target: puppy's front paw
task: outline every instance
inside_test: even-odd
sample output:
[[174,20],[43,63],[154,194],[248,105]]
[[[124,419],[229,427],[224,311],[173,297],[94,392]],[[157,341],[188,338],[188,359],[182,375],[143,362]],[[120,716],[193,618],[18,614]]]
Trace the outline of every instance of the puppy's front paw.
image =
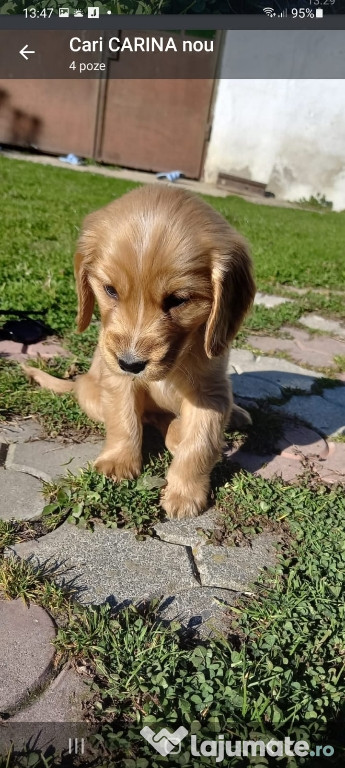
[[230,419],[227,425],[230,430],[237,430],[246,429],[247,427],[252,425],[252,419],[250,415],[246,410],[239,406],[233,403],[233,407],[231,412]]
[[138,477],[141,471],[141,467],[139,463],[129,459],[127,461],[115,454],[106,453],[99,456],[94,463],[94,465],[97,471],[106,475],[115,481],[120,481],[124,479],[132,479]]
[[206,508],[207,502],[207,496],[199,491],[195,495],[183,494],[182,492],[170,487],[169,488],[169,482],[166,488],[162,493],[161,498],[161,504],[169,519],[178,519],[178,520],[197,517]]

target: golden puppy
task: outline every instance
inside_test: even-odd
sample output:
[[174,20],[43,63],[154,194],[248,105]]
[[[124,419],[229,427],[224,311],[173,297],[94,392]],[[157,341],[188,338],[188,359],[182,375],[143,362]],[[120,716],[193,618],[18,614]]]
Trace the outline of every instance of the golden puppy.
[[173,455],[161,504],[170,518],[194,517],[206,508],[212,468],[220,457],[223,445],[223,431],[232,414],[232,426],[238,427],[250,422],[249,414],[233,404],[227,369],[229,347],[254,296],[255,290],[247,247],[241,236],[203,200],[183,190],[168,186],[153,185],[137,189],[86,217],[75,257],[75,271],[79,303],[78,330],[83,332],[91,321],[95,299],[99,306],[101,317],[100,337],[89,372],[72,382],[59,380],[37,369],[26,367],[26,372],[40,384],[57,392],[73,390],[82,409],[93,419],[104,421],[106,428],[106,441],[101,454],[95,463],[97,469],[117,481],[138,476],[141,470],[143,422],[150,422],[160,427],[165,437],[166,446]]

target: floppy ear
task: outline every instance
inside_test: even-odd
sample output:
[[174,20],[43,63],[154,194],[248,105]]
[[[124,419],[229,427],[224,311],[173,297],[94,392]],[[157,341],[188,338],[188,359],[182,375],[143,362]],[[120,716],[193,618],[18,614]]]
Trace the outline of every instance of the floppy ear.
[[205,334],[205,349],[207,356],[211,358],[221,355],[227,348],[232,339],[236,336],[245,315],[253,301],[256,289],[252,274],[252,264],[246,242],[236,233],[231,233],[228,246],[226,252],[214,250],[212,257],[212,265],[211,278],[213,290],[213,302],[210,316],[207,322]]
[[83,254],[79,251],[77,251],[74,258],[74,268],[78,299],[78,305],[77,326],[78,332],[82,332],[87,328],[91,321],[95,302],[94,295],[89,282],[87,268]]

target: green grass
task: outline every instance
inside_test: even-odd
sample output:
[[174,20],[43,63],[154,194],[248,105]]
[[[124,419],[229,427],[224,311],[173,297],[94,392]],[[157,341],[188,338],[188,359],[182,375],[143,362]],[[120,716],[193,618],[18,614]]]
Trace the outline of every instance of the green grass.
[[5,521],[0,519],[0,555],[5,548],[14,544],[16,540],[16,536],[14,530],[14,525],[10,522]]
[[[72,358],[40,366],[51,373],[62,376],[70,371],[79,373],[87,369],[97,339],[98,327],[95,323],[82,335],[75,334],[76,298],[73,271],[73,254],[81,223],[84,215],[138,185],[93,174],[77,174],[73,171],[0,157],[0,168],[2,179],[2,215],[0,225],[0,310],[18,309],[42,311],[44,318],[62,339]],[[273,291],[279,285],[337,288],[344,284],[345,274],[343,252],[345,229],[345,214],[323,213],[255,205],[235,197],[225,199],[209,198],[209,202],[251,241],[258,288]],[[18,365],[0,361],[0,421],[19,415],[37,414],[50,436],[62,435],[82,437],[89,433],[102,434],[102,427],[92,424],[68,395],[62,397],[40,390],[25,379]],[[254,308],[236,342],[242,345],[248,332],[263,331],[274,333],[284,324],[296,323],[301,315],[308,311],[322,311],[344,318],[344,297],[331,293],[324,295],[311,291],[305,296],[296,298],[295,304],[286,304],[271,310],[260,307]]]
[[67,597],[67,592],[58,587],[54,582],[48,566],[39,570],[35,569],[31,564],[24,560],[23,561],[10,557],[0,560],[0,596],[9,599],[15,599],[22,598],[28,605],[32,602],[37,603],[44,607],[57,619],[62,617],[66,619],[67,608],[71,594]]
[[[232,734],[243,735],[251,731],[288,735],[292,738],[305,738],[312,744],[332,744],[337,747],[338,763],[328,759],[324,765],[342,765],[338,741],[341,734],[341,721],[345,697],[345,620],[343,595],[345,574],[344,497],[342,490],[330,490],[322,486],[291,486],[278,481],[267,481],[241,473],[219,492],[217,502],[230,536],[234,532],[233,520],[242,516],[242,524],[261,517],[284,526],[289,537],[279,556],[277,567],[260,577],[255,598],[239,601],[231,610],[231,631],[227,640],[216,638],[199,645],[187,640],[176,624],[165,628],[157,619],[157,602],[139,611],[134,606],[114,616],[109,606],[71,609],[66,597],[58,588],[51,586],[51,576],[34,572],[31,566],[14,561],[6,562],[0,570],[0,588],[12,597],[29,595],[30,600],[41,602],[56,616],[63,615],[56,642],[59,664],[70,659],[83,663],[94,681],[90,693],[93,702],[89,714],[108,767],[141,765],[155,768],[167,763],[143,744],[139,732],[144,723],[152,723],[155,730],[163,724],[173,729],[177,724],[195,728],[198,722],[201,733],[210,737],[210,718],[218,722],[220,731],[230,738]],[[202,758],[197,760],[175,757],[174,765],[197,766],[210,763]],[[303,760],[298,766],[317,764]],[[230,765],[244,765],[235,759]],[[289,768],[298,765],[291,760]],[[288,766],[284,759],[279,765]]]
[[[2,179],[2,214],[0,228],[0,308],[5,309],[46,310],[46,321],[60,334],[73,328],[76,312],[76,303],[72,258],[82,218],[89,212],[104,205],[137,185],[92,174],[78,174],[69,170],[0,158],[0,168]],[[345,274],[343,245],[345,233],[345,213],[321,213],[301,210],[273,208],[249,203],[236,197],[208,198],[208,202],[247,237],[251,243],[258,286],[263,289],[277,283],[295,286],[325,287],[337,289],[345,283]]]
[[[339,719],[344,716],[344,568],[345,564],[344,495],[341,489],[330,490],[317,483],[310,472],[298,487],[230,471],[225,461],[216,467],[212,477],[213,499],[222,523],[222,545],[248,545],[253,534],[267,529],[279,533],[283,542],[277,566],[260,579],[255,598],[235,605],[230,614],[231,630],[227,640],[215,639],[204,643],[190,642],[175,624],[167,629],[157,622],[157,604],[140,611],[132,607],[115,616],[108,606],[83,608],[73,602],[73,597],[56,586],[48,567],[37,572],[30,564],[0,557],[0,596],[40,603],[51,613],[59,627],[57,642],[58,662],[81,660],[89,670],[93,684],[89,714],[105,754],[104,762],[96,761],[94,767],[154,768],[168,764],[144,745],[138,734],[145,720],[170,727],[198,722],[203,733],[209,733],[208,719],[217,717],[222,733],[246,734],[254,727],[267,733],[305,733],[312,743],[337,743]],[[2,215],[0,223],[0,309],[44,310],[47,321],[63,339],[72,357],[38,364],[57,376],[86,371],[97,337],[97,323],[79,337],[74,330],[76,306],[72,256],[82,216],[135,186],[126,182],[0,158],[2,178]],[[319,310],[343,317],[343,299],[332,291],[344,285],[345,274],[343,252],[345,215],[255,206],[237,198],[208,200],[251,241],[259,289],[274,291],[276,286],[310,286],[310,293],[272,311],[256,307],[244,330],[276,332],[283,323],[296,323],[303,312]],[[168,457],[167,453],[157,460],[147,460],[141,478],[116,485],[89,469],[45,486],[48,504],[41,522],[29,524],[0,522],[0,553],[16,541],[42,534],[65,520],[91,528],[100,524],[130,527],[139,535],[152,535],[152,525],[161,515],[158,500]],[[18,365],[1,360],[0,365],[0,419],[37,414],[49,435],[65,434],[82,439],[90,433],[102,435],[102,428],[89,421],[69,395],[59,397],[29,384]],[[266,412],[253,408],[253,425],[246,436],[232,433],[230,443],[269,453],[281,431],[281,423],[273,413],[268,424]],[[10,754],[0,760],[0,768],[61,765],[51,756],[30,755],[18,758]],[[175,756],[174,765],[197,766],[210,763],[202,758],[197,762]],[[314,292],[319,287],[331,289],[327,295]],[[320,767],[322,762],[310,761],[310,766]],[[106,753],[110,746],[116,756]]]
[[48,503],[42,512],[48,528],[53,529],[66,518],[70,524],[93,529],[95,524],[101,522],[110,528],[126,527],[135,529],[137,533],[143,535],[151,533],[153,525],[161,519],[163,514],[159,504],[160,491],[165,482],[164,477],[168,459],[167,452],[162,459],[150,462],[137,480],[123,480],[119,484],[98,473],[90,466],[76,475],[69,473],[53,483],[45,483],[43,491]]
[[[60,396],[31,384],[22,371],[19,365],[15,363],[9,363],[0,358],[0,423],[19,416],[37,415],[40,422],[46,434],[52,438],[62,434],[66,437],[72,437],[77,440],[81,440],[86,436],[92,434],[102,436],[104,432],[102,425],[93,422],[82,412],[74,398],[69,393]],[[62,368],[59,360],[43,366],[45,370],[57,376],[66,366],[66,360],[62,361]]]
[[[139,479],[121,481],[115,484],[108,478],[96,472],[90,465],[76,474],[70,472],[50,483],[43,483],[43,493],[47,503],[43,511],[43,525],[47,531],[52,530],[66,520],[71,524],[93,530],[96,523],[102,523],[110,528],[133,528],[138,536],[153,535],[153,525],[162,519],[163,513],[159,503],[160,494],[165,482],[166,473],[171,460],[170,454],[165,449],[158,433],[156,445],[152,439],[152,431],[148,429],[144,431],[144,467]],[[264,455],[272,452],[282,434],[282,424],[280,416],[263,408],[251,408],[253,424],[244,432],[224,433],[229,448],[234,447]],[[225,457],[214,468],[211,478],[211,503],[216,500],[216,490],[219,485],[227,484],[235,469]],[[223,538],[228,538],[229,531],[225,530]],[[270,529],[272,525],[266,519],[266,527]],[[257,532],[254,526],[252,533]],[[261,517],[260,528],[263,521]]]
[[232,197],[225,199],[207,198],[209,203],[215,207],[228,221],[246,236],[251,244],[259,287],[272,286],[278,283],[299,287],[326,288],[340,289],[345,283],[344,251],[345,213],[323,213],[294,209],[281,208],[251,204],[239,198]]
[[90,174],[76,174],[68,170],[19,161],[0,158],[0,169],[2,181],[2,213],[0,227],[0,309],[46,310],[46,320],[60,335],[73,327],[76,313],[76,298],[73,271],[73,255],[81,223],[85,215],[94,209],[104,205],[137,185]]

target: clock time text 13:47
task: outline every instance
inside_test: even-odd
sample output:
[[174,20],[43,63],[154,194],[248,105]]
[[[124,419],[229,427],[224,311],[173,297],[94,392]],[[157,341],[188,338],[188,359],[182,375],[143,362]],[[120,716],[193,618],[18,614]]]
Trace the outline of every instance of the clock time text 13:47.
[[26,18],[37,18],[41,17],[46,18],[50,18],[54,12],[54,8],[43,8],[41,11],[39,8],[29,7],[28,8],[24,8],[24,14]]

